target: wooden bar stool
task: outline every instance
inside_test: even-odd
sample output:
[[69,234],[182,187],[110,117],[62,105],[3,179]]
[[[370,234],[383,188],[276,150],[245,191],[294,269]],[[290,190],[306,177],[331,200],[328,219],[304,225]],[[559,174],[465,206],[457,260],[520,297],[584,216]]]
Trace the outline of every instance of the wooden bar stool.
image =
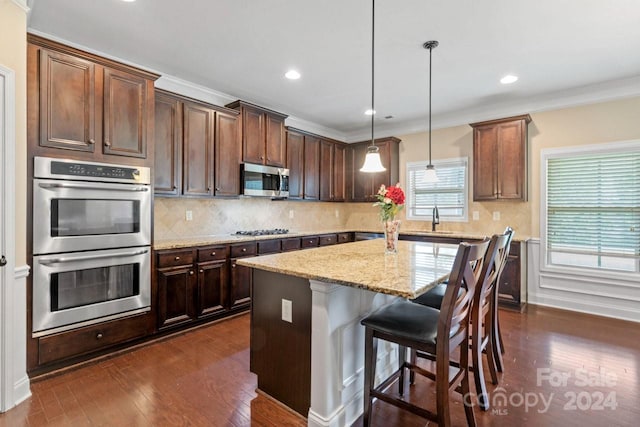
[[[449,394],[452,389],[462,393],[467,421],[470,426],[476,426],[474,411],[470,401],[469,356],[469,342],[470,338],[469,321],[475,288],[479,282],[485,254],[489,245],[489,240],[474,244],[460,243],[440,310],[403,300],[385,307],[364,318],[360,323],[365,326],[365,341],[364,406],[363,422],[365,426],[370,426],[372,398],[376,398],[435,422],[440,426],[447,426],[451,424],[449,402]],[[402,396],[405,369],[433,380],[436,384],[436,413],[393,396],[384,392],[394,381],[399,378],[399,392]],[[374,387],[378,338],[400,345],[398,369],[378,386]],[[436,362],[436,374],[427,371],[405,360],[406,347],[419,350],[424,353],[433,355]],[[461,359],[460,367],[450,372],[451,355],[459,348]]]
[[[503,235],[493,235],[489,248],[485,255],[483,270],[481,274],[481,281],[476,288],[475,292],[471,318],[471,338],[472,362],[476,391],[481,409],[485,411],[489,409],[489,402],[482,364],[482,353],[487,354],[489,368],[493,384],[498,384],[497,372],[502,372],[502,356],[500,348],[501,344],[498,326],[498,288],[499,279],[507,259],[510,242],[514,232],[509,226]],[[435,308],[439,306],[438,295],[442,292],[433,290],[411,301]],[[417,356],[433,360],[432,356],[413,349],[410,357],[414,362]]]

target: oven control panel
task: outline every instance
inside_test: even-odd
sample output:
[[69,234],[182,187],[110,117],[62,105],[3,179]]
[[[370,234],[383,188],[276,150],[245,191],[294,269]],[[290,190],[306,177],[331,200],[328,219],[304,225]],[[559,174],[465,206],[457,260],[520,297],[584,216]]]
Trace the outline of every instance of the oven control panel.
[[34,178],[64,179],[73,180],[92,181],[115,182],[138,184],[150,184],[150,169],[147,167],[141,167],[93,162],[85,162],[67,159],[58,159],[42,157],[34,157]]
[[72,163],[53,161],[51,164],[51,175],[71,175],[83,177],[116,178],[130,179],[134,180],[141,174],[137,168],[132,168],[116,166],[108,166],[79,163]]

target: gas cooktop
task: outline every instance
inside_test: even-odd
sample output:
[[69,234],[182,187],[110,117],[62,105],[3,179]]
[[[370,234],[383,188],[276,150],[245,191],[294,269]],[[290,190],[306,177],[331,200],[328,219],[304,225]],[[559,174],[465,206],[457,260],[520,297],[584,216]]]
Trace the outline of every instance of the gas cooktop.
[[234,233],[237,235],[252,236],[273,235],[277,235],[286,234],[290,231],[287,229],[263,229],[261,230],[256,230],[238,231]]

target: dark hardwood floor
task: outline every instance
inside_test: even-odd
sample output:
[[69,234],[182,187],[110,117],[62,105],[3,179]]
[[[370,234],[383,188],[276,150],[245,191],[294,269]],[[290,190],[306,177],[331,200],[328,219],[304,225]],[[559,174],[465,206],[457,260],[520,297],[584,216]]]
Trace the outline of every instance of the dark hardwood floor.
[[[111,358],[32,383],[32,397],[0,417],[0,426],[267,426],[304,426],[306,421],[256,392],[256,377],[249,372],[249,315],[243,315],[163,340]],[[501,375],[499,387],[488,384],[492,409],[487,412],[476,411],[478,426],[636,426],[640,421],[640,329],[639,324],[552,309],[530,306],[525,313],[500,311],[506,350],[505,373]],[[381,402],[374,402],[374,426],[421,426],[433,424]],[[426,379],[419,378],[414,386],[406,386],[405,399],[433,403],[434,390]],[[452,394],[453,425],[466,426],[460,395]]]

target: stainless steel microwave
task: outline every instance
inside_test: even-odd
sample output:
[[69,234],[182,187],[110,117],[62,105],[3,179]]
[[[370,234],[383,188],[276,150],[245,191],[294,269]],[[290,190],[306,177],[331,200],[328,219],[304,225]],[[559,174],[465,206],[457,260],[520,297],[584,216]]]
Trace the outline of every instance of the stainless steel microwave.
[[258,196],[284,198],[289,197],[289,169],[247,163],[242,164],[242,174],[243,194],[249,196]]

